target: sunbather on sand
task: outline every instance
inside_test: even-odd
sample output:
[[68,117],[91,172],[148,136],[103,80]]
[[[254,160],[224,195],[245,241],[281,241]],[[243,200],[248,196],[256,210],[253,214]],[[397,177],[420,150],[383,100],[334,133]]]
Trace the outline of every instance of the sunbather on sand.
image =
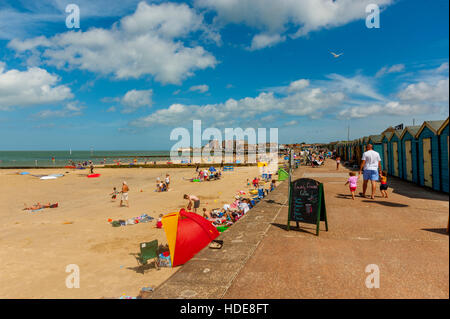
[[212,218],[211,212],[207,211],[207,209],[205,208],[203,208],[203,217],[209,220],[213,219]]
[[24,203],[25,208],[22,210],[35,210],[45,208],[54,208],[58,207],[58,203],[53,204],[47,203],[49,204],[42,204],[38,203],[29,207]]

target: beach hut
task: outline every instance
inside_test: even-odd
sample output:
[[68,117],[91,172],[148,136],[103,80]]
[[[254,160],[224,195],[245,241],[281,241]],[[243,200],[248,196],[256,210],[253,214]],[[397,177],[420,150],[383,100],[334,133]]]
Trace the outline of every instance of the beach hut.
[[440,154],[440,173],[441,191],[449,193],[449,118],[447,118],[438,130]]
[[342,142],[339,142],[337,148],[337,155],[343,159],[344,155],[344,146]]
[[403,131],[401,130],[394,130],[392,134],[388,144],[390,152],[389,156],[391,157],[389,159],[391,164],[390,167],[390,174],[397,177],[402,177],[402,161],[401,152],[400,137]]
[[362,155],[365,151],[364,140],[364,138],[360,138],[359,140],[358,138],[358,143],[357,148],[359,153],[358,160],[357,159],[358,167],[361,164],[362,160]]
[[366,136],[362,138],[361,146],[361,150],[363,154],[366,150],[366,147],[368,143],[369,139],[369,138],[370,137]]
[[348,141],[346,142],[345,143],[345,161],[350,161],[350,147],[351,149],[350,145],[350,142]]
[[388,171],[389,174],[390,172],[390,162],[391,164],[390,158],[389,141],[393,134],[393,132],[391,131],[384,131],[382,134],[382,145],[383,149],[382,152],[382,157],[384,160],[382,164],[382,169]]
[[358,150],[358,139],[355,139],[353,142],[353,157],[356,163],[357,164],[359,165],[360,164],[361,156],[360,152]]
[[403,131],[400,138],[402,157],[403,161],[403,165],[402,169],[403,171],[402,177],[406,180],[415,183],[419,183],[418,170],[418,142],[415,137],[420,129],[420,126],[407,126]]
[[419,185],[426,186],[436,190],[440,190],[440,165],[439,142],[438,131],[444,123],[446,121],[425,121],[420,128],[416,136],[418,143],[418,159]]
[[372,144],[373,146],[373,150],[379,153],[380,154],[382,167],[383,167],[384,158],[383,153],[383,149],[382,140],[383,136],[381,134],[379,135],[370,135],[368,139],[368,144]]
[[350,141],[349,144],[349,161],[354,162],[355,162],[355,156],[354,141]]

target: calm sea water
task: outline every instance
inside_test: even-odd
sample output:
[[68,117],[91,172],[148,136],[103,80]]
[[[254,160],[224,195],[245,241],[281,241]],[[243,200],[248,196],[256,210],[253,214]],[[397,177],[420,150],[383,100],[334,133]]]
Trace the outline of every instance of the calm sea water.
[[[114,163],[115,160],[121,159],[122,163],[132,162],[135,157],[140,161],[144,161],[138,157],[149,156],[155,156],[157,157],[148,158],[147,161],[167,160],[169,157],[169,151],[86,151],[72,151],[71,155],[69,151],[0,151],[0,167],[14,167],[57,166],[63,166],[68,164],[69,160],[73,160],[75,162],[92,161],[96,164],[98,164],[106,158],[106,163]],[[53,157],[55,160],[53,163],[52,159]]]

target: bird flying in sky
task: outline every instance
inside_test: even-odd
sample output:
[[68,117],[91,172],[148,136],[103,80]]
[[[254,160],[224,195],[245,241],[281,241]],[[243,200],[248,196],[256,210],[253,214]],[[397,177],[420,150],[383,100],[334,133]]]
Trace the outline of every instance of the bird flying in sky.
[[333,52],[329,52],[336,58],[337,58],[342,55],[343,55],[343,53],[337,54]]

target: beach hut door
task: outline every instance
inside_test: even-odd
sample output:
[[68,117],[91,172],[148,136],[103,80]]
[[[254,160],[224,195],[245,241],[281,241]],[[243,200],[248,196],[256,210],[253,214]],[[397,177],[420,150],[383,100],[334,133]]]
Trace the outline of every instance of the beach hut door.
[[406,165],[406,178],[408,181],[412,181],[412,158],[411,141],[409,140],[407,141],[405,141],[405,147]]
[[432,187],[432,172],[431,151],[431,139],[429,138],[424,138],[423,141],[423,154],[424,174],[424,185],[430,187]]
[[399,143],[395,142],[393,144],[393,154],[394,176],[399,176],[399,169],[398,152],[398,144]]
[[384,169],[387,170],[389,169],[389,164],[388,153],[387,148],[388,150],[387,144],[383,144],[384,150]]

